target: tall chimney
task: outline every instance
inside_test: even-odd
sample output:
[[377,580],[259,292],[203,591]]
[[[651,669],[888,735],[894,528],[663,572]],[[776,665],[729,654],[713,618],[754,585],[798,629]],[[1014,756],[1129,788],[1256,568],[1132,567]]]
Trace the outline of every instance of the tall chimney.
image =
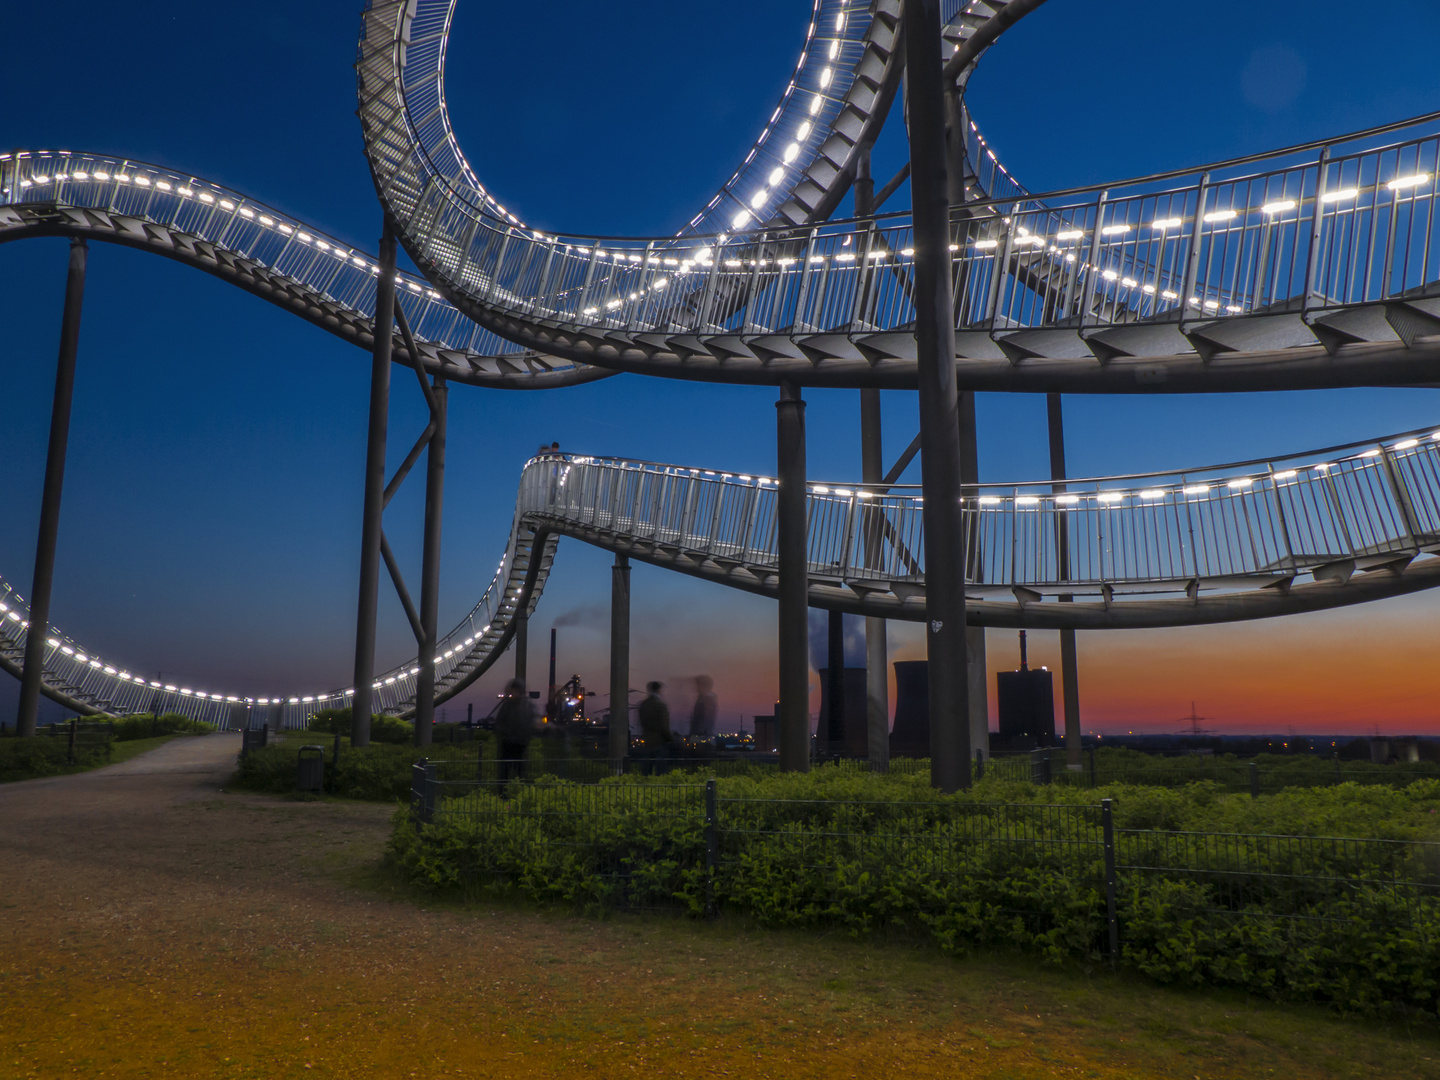
[[[556,667],[557,633],[556,628],[552,627],[550,638],[549,681],[547,704],[547,712],[552,709],[556,700]],[[552,721],[556,717],[549,717]]]
[[[1027,655],[1026,631],[1022,629],[1019,633],[1020,657],[1020,670],[1024,671],[1028,670]],[[553,637],[552,639],[552,683],[553,681]]]

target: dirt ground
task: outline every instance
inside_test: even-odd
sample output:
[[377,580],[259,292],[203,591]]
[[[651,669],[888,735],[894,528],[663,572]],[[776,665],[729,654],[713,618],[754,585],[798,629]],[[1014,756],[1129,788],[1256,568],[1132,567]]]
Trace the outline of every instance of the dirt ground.
[[1049,972],[1014,958],[951,962],[921,951],[664,918],[593,920],[508,907],[425,905],[378,868],[392,808],[332,801],[300,802],[223,790],[240,742],[233,734],[176,740],[142,757],[97,772],[0,786],[0,1077],[808,1077],[989,1077],[1440,1076],[1440,1038],[1434,1028],[1357,1022],[1235,998],[1163,991],[1126,977]]

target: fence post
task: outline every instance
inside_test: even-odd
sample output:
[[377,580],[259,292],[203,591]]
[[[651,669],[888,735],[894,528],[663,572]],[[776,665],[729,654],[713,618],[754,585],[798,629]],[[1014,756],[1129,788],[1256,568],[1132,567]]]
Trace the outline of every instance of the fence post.
[[69,726],[67,756],[67,764],[75,764],[75,755],[78,718],[72,718]]
[[718,857],[717,787],[715,778],[711,778],[706,780],[705,791],[705,826],[706,860],[705,913],[707,918],[712,918],[716,915],[714,897],[714,878]]
[[1112,968],[1118,964],[1120,952],[1117,915],[1116,910],[1116,877],[1112,799],[1106,798],[1101,802],[1105,874],[1109,956]]
[[1049,751],[1045,749],[1037,749],[1032,751],[1030,756],[1031,768],[1031,782],[1035,784],[1049,784],[1051,780]]
[[411,804],[418,825],[430,824],[433,819],[435,806],[436,784],[435,765],[426,758],[412,765]]
[[983,779],[985,768],[984,751],[977,748],[975,751],[975,762],[974,777],[976,781]]
[[1250,793],[1253,798],[1258,798],[1260,794],[1260,780],[1258,767],[1258,763],[1253,761],[1249,763],[1249,777]]

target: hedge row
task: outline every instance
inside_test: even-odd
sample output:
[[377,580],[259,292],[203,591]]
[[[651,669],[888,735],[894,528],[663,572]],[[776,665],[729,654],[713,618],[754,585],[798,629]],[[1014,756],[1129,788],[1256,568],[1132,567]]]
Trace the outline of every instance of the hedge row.
[[[950,953],[995,946],[1024,948],[1055,962],[1102,960],[1109,942],[1097,809],[1071,798],[1072,806],[1046,807],[1061,791],[1019,784],[978,786],[976,792],[940,799],[919,785],[877,777],[791,776],[720,781],[718,868],[707,874],[702,787],[665,779],[594,785],[511,785],[441,802],[437,822],[418,830],[407,810],[397,811],[388,856],[417,885],[437,891],[498,884],[528,898],[597,910],[616,906],[677,908],[697,915],[713,905],[765,925],[921,935]],[[1206,839],[1173,832],[1224,813],[1225,794],[1112,787],[1119,864],[1173,868],[1121,876],[1117,897],[1123,962],[1162,982],[1231,986],[1271,997],[1324,1002],[1348,1011],[1371,1012],[1399,1004],[1435,1012],[1440,979],[1440,872],[1415,845],[1267,844],[1259,837],[1238,865],[1234,847],[1217,853]],[[1363,830],[1377,810],[1394,813],[1389,831],[1433,838],[1440,783],[1426,780],[1400,792],[1354,787],[1267,797],[1272,817],[1323,832],[1341,821],[1335,799],[1351,796],[1359,809],[1350,824]],[[1429,883],[1429,891],[1372,884],[1392,877]]]

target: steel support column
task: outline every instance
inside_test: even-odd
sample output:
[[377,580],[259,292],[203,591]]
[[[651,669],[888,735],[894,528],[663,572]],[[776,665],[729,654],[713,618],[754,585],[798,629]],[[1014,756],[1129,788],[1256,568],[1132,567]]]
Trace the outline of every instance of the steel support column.
[[806,455],[804,403],[796,383],[782,382],[777,410],[777,508],[779,701],[777,715],[779,762],[782,771],[807,771],[809,763],[809,690]]
[[443,377],[433,379],[432,393],[435,404],[432,420],[434,429],[428,444],[420,610],[423,639],[420,643],[414,737],[416,746],[430,746],[433,737],[436,651],[438,647],[438,621],[446,439],[448,411],[448,388]]
[[514,638],[515,661],[514,672],[514,678],[523,683],[527,681],[528,641],[528,614],[522,610],[518,610],[515,615],[516,631]]
[[36,732],[40,696],[49,631],[49,615],[68,440],[88,250],[84,240],[71,240],[55,385],[30,600],[29,623],[26,637],[16,730],[19,736],[32,736]]
[[608,748],[609,757],[617,775],[623,770],[629,747],[629,707],[628,703],[630,670],[630,567],[627,555],[617,553],[612,570],[610,666],[610,702]]
[[[865,617],[866,661],[866,711],[867,757],[873,771],[885,771],[889,766],[888,656],[886,619]],[[882,425],[880,393],[879,388],[861,388],[860,393],[862,480],[865,485],[878,485],[883,482]],[[853,191],[856,217],[868,217],[875,213],[874,185],[871,173],[871,147],[867,144],[860,148]],[[864,533],[866,566],[873,569],[879,558],[879,520],[873,530],[866,521]]]
[[370,740],[379,581],[385,485],[385,466],[394,317],[396,244],[392,223],[386,219],[380,241],[374,330],[363,509],[359,592],[352,706],[352,746],[367,746]]
[[[885,619],[867,616],[865,620],[866,650],[866,712],[868,761],[873,771],[886,771],[889,763],[889,724],[887,623]],[[879,389],[861,389],[861,430],[862,480],[867,485],[883,483],[880,393]],[[865,522],[865,554],[868,566],[877,565],[880,557],[881,509],[866,508],[873,520]]]
[[[986,628],[982,626],[966,626],[970,744],[972,758],[979,751],[985,760],[989,759],[988,682],[986,647]],[[979,496],[978,442],[974,392],[962,391],[957,396],[959,420],[960,460],[962,491],[966,498],[973,499]],[[968,552],[967,577],[972,579],[977,576],[981,565],[981,553],[977,544]]]
[[965,533],[963,517],[951,267],[941,52],[941,18],[939,0],[904,0],[912,203],[916,255],[914,262],[918,387],[921,439],[927,630],[932,784],[946,792],[969,786],[971,774],[964,567]]
[[[1080,771],[1083,766],[1078,687],[1078,662],[1076,648],[1076,632],[1072,627],[1060,630],[1061,671],[1067,770]],[[1050,392],[1047,396],[1048,434],[1052,480],[1063,481],[1066,477],[1063,423],[1062,395]],[[1069,549],[1068,522],[1063,514],[1057,513],[1057,577],[1064,582],[1069,580]],[[1052,493],[1061,493],[1067,489],[1064,483],[1052,483]],[[1060,596],[1060,602],[1072,602],[1069,594]]]
[[827,677],[826,696],[828,700],[828,713],[824,718],[826,728],[817,748],[819,754],[844,753],[846,739],[844,705],[844,671],[845,667],[843,613],[831,610],[828,614],[827,657]]

